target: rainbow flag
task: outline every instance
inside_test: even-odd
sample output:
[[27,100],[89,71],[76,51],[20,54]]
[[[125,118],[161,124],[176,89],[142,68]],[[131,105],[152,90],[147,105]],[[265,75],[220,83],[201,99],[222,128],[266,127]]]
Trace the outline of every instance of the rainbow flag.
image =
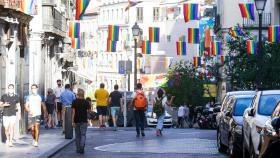
[[109,25],[108,28],[108,40],[114,41],[118,41],[119,39],[119,26],[113,25]]
[[241,14],[243,18],[247,18],[253,20],[255,20],[254,8],[254,4],[252,3],[240,3],[239,6],[241,13]]
[[247,50],[247,54],[250,55],[255,55],[257,52],[256,42],[252,41],[254,40],[249,40],[246,42]]
[[237,36],[241,36],[242,35],[242,31],[240,27],[236,26],[234,27],[229,28],[230,33],[231,31],[232,36],[237,37]]
[[160,36],[160,28],[158,27],[149,27],[149,41],[152,42],[159,42]]
[[147,41],[142,41],[142,54],[151,54],[151,42]]
[[198,20],[198,4],[191,3],[187,3],[183,5],[183,10],[184,18],[185,22],[187,22],[191,20]]
[[33,15],[37,14],[36,6],[37,4],[37,0],[21,0],[21,11],[26,14]]
[[200,66],[201,66],[201,57],[193,57],[194,63],[194,67],[196,68]]
[[200,40],[199,39],[199,28],[188,28],[188,43],[199,44]]
[[221,55],[222,51],[221,50],[221,42],[219,41],[214,41],[212,42],[211,43],[211,50],[212,56]]
[[177,55],[180,56],[185,56],[187,54],[186,47],[186,42],[178,41],[177,43],[176,41]]
[[80,36],[80,23],[76,21],[70,21],[69,24],[69,30],[68,34],[70,38],[79,38]]
[[80,49],[80,42],[81,42],[79,38],[72,38],[71,47],[74,49]]
[[276,26],[269,26],[268,31],[268,41],[271,42],[280,42],[280,26],[278,25]]
[[76,18],[74,19],[79,20],[81,20],[83,17],[85,11],[90,1],[91,0],[76,0]]
[[107,40],[107,52],[116,52],[116,41]]

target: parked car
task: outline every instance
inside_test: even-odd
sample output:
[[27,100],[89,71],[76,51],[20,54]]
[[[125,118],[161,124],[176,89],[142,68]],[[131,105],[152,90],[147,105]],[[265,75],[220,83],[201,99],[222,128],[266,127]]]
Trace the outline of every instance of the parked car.
[[[220,111],[217,115],[216,117],[216,121],[217,125],[220,123],[222,118],[225,118],[226,108],[227,110],[227,104],[231,96],[249,95],[254,95],[257,93],[254,91],[233,91],[235,92],[230,92],[226,93],[225,97],[223,98],[221,106]],[[221,129],[217,128],[217,146],[219,151],[221,152],[225,152],[227,150],[225,144],[224,146],[222,142],[221,141],[220,130]]]
[[224,115],[221,116],[220,121],[218,124],[218,131],[217,145],[219,148],[220,153],[221,152],[225,152],[228,148],[228,150],[230,157],[238,157],[242,152],[242,124],[243,114],[246,108],[250,106],[255,95],[238,95],[236,96],[231,96],[225,108],[224,109]]
[[278,103],[270,118],[266,121],[265,125],[261,133],[261,148],[260,157],[267,158],[265,157],[274,158],[279,157],[280,153],[280,102],[278,102]]
[[265,122],[268,120],[280,99],[280,90],[271,90],[269,91],[262,91],[258,92],[254,99],[254,100],[251,107],[246,109],[243,116],[243,157],[257,157],[258,154],[259,156],[260,140],[260,132],[265,125]]
[[[146,115],[147,121],[147,125],[150,127],[155,127],[157,124],[157,117],[155,113],[153,113],[153,118],[152,115],[152,106],[148,106],[147,112]],[[173,123],[173,120],[171,115],[166,112],[165,111],[164,126],[167,127],[172,127]]]

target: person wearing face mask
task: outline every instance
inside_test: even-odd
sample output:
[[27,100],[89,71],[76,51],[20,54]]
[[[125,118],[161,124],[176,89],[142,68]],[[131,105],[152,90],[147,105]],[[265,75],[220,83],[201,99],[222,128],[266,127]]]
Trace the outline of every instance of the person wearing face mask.
[[56,106],[55,110],[56,109],[58,124],[57,126],[60,127],[62,126],[62,104],[60,100],[60,97],[62,93],[64,90],[64,88],[62,86],[62,82],[59,78],[59,80],[57,80],[57,86],[54,91],[56,98]]
[[34,147],[38,147],[38,142],[40,130],[40,126],[41,108],[42,108],[45,114],[47,112],[46,108],[44,104],[40,95],[38,95],[38,86],[35,84],[34,83],[31,87],[31,91],[32,93],[27,97],[26,102],[25,108],[28,113],[28,122],[29,128],[31,128],[33,140],[33,145]]
[[10,147],[14,146],[12,141],[14,136],[14,131],[16,120],[16,113],[19,109],[20,111],[20,105],[19,96],[16,94],[15,93],[13,84],[9,84],[11,85],[8,85],[8,93],[3,95],[1,98],[0,105],[2,107],[4,107],[3,112],[3,126],[4,124],[6,139],[7,137],[6,144]]

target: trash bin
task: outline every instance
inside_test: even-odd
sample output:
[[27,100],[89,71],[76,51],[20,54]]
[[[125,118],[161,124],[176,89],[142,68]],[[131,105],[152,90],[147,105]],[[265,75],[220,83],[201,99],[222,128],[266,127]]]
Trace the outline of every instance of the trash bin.
[[72,119],[72,111],[71,107],[65,107],[65,114],[64,118],[65,128],[65,139],[71,139],[73,138],[73,134]]

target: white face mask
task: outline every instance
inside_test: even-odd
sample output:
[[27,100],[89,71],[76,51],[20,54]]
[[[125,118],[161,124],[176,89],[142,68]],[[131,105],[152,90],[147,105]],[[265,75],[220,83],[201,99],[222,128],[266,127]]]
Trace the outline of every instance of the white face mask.
[[38,90],[36,89],[32,89],[32,94],[37,94]]
[[14,89],[8,89],[8,93],[11,94],[15,93],[14,92]]

